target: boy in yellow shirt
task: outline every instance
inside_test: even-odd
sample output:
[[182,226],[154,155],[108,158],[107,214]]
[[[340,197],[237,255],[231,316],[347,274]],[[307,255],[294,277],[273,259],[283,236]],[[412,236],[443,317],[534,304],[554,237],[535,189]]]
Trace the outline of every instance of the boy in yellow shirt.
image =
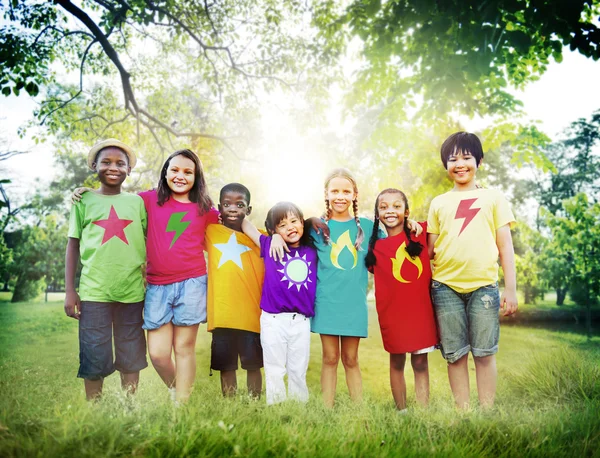
[[220,371],[222,392],[224,396],[234,396],[237,390],[236,372],[240,358],[242,369],[247,370],[247,385],[249,395],[259,398],[262,390],[262,376],[263,358],[260,340],[260,301],[264,276],[264,265],[260,255],[260,250],[249,237],[242,232],[241,227],[244,218],[251,214],[250,193],[246,187],[238,183],[230,183],[220,190],[219,208],[223,224],[211,224],[206,229],[206,249],[208,253],[208,286],[207,309],[208,331],[212,332],[211,359],[211,370]]
[[[441,159],[454,185],[452,190],[433,199],[428,216],[428,244],[430,255],[433,259],[432,298],[438,322],[443,356],[448,361],[448,376],[456,404],[460,408],[469,408],[469,397],[468,352],[474,356],[479,400],[482,407],[492,407],[495,398],[497,375],[495,355],[498,351],[499,329],[498,309],[503,308],[505,316],[517,311],[516,280],[514,253],[510,229],[516,222],[506,198],[498,191],[481,187],[476,184],[475,176],[484,156],[480,139],[472,133],[458,132],[446,139],[441,148]],[[500,298],[498,287],[498,256],[504,273],[505,288]]]

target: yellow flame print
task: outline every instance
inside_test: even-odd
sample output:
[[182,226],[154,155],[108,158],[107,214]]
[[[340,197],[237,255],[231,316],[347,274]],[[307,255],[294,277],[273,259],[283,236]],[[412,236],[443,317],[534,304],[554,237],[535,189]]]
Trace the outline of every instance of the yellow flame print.
[[406,246],[406,242],[403,242],[397,250],[395,258],[390,258],[392,262],[392,271],[393,275],[399,282],[406,283],[412,282],[403,278],[401,274],[401,268],[405,260],[406,260],[416,266],[418,270],[418,274],[417,279],[420,278],[423,271],[423,266],[421,261],[419,257],[412,259],[405,250]]
[[339,265],[338,259],[343,249],[346,248],[350,251],[354,259],[354,263],[352,269],[356,267],[358,258],[356,249],[353,244],[350,237],[350,231],[348,230],[339,236],[336,242],[331,242],[332,247],[330,255],[331,262],[337,269],[346,270]]

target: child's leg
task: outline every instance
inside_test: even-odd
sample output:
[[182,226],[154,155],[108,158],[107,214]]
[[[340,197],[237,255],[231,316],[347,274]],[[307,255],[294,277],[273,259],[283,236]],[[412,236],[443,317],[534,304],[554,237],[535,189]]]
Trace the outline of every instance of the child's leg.
[[306,382],[306,374],[308,367],[310,355],[310,320],[304,316],[298,314],[292,321],[290,330],[287,357],[288,383],[289,397],[302,402],[307,402],[309,397],[308,388]]
[[173,326],[174,336],[173,340],[176,368],[176,401],[186,401],[190,396],[196,373],[196,362],[195,347],[199,324],[188,326]]
[[413,370],[415,382],[415,393],[418,404],[424,407],[428,405],[429,399],[429,382],[428,359],[428,354],[411,354],[411,365]]
[[237,392],[237,382],[236,371],[235,370],[231,371],[220,371],[220,376],[222,392],[223,396],[228,397],[234,397]]
[[340,337],[338,336],[327,335],[321,334],[322,350],[322,361],[321,384],[323,400],[326,407],[333,407],[336,390],[337,378],[337,371],[340,355]]
[[89,401],[94,400],[100,397],[102,393],[103,379],[97,380],[92,380],[84,379],[84,383],[86,394],[86,399]]
[[492,407],[494,403],[497,380],[497,375],[495,354],[498,350],[499,336],[499,320],[500,298],[497,282],[477,289],[471,294],[468,307],[469,313],[469,328],[472,351],[475,363],[477,384],[479,401],[482,408]]
[[121,380],[122,388],[131,394],[135,393],[139,380],[139,371],[147,366],[146,355],[146,340],[142,326],[143,324],[143,314],[144,302],[126,304],[122,303],[113,303],[113,328],[115,344],[115,367],[121,374]]
[[390,383],[393,396],[396,406],[398,410],[404,410],[406,407],[406,386],[404,374],[404,370],[406,358],[406,354],[390,354]]
[[240,335],[239,346],[239,352],[242,368],[247,371],[247,389],[250,396],[256,399],[260,399],[262,391],[262,374],[260,369],[264,367],[263,356],[263,351],[261,345],[261,338],[260,334],[249,331],[239,331]]
[[492,355],[484,357],[474,357],[476,372],[476,377],[479,401],[482,408],[489,408],[493,406],[495,398],[497,379],[497,372],[495,355]]
[[267,404],[274,404],[284,401],[287,397],[284,379],[286,372],[286,359],[287,349],[286,328],[288,319],[287,314],[271,314],[263,311],[260,318],[261,330],[261,343],[263,351],[263,355],[266,387],[266,398]]
[[174,387],[176,383],[176,371],[174,363],[172,359],[173,337],[174,333],[172,323],[170,322],[157,329],[148,330],[148,351],[153,365],[159,375],[168,388]]
[[358,361],[358,349],[360,341],[360,337],[355,337],[341,336],[341,356],[346,375],[346,381],[351,399],[355,401],[362,401],[362,378]]
[[455,401],[457,407],[461,409],[468,409],[470,402],[470,390],[468,368],[468,354],[460,358],[455,363],[448,363],[448,375],[451,388]]
[[260,399],[262,391],[262,374],[260,369],[255,370],[247,370],[247,387],[249,395],[255,398]]

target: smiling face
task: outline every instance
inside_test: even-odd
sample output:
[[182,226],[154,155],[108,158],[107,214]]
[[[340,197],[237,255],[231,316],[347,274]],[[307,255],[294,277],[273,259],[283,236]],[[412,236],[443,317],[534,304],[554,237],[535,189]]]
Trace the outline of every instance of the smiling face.
[[290,212],[284,218],[275,225],[275,232],[281,236],[288,246],[293,247],[298,247],[304,232],[304,221],[298,216]]
[[129,174],[131,170],[128,164],[128,157],[122,150],[116,147],[108,147],[103,149],[99,152],[93,165],[98,174],[98,178],[103,186],[109,188],[119,188]]
[[195,165],[192,160],[182,155],[177,155],[170,160],[166,173],[166,180],[168,186],[172,192],[175,199],[179,201],[189,201],[189,193],[195,182]]
[[472,154],[467,151],[461,151],[448,157],[447,164],[447,169],[449,177],[455,184],[454,188],[457,190],[470,190],[476,188],[475,177],[478,166],[476,158]]
[[222,217],[223,225],[233,230],[240,232],[242,223],[245,217],[251,214],[252,207],[248,203],[248,199],[245,194],[235,191],[228,191],[223,193],[218,207]]
[[401,193],[385,193],[379,196],[377,209],[380,222],[386,227],[389,236],[396,235],[404,230],[404,221],[409,215],[409,211],[406,207],[406,203]]
[[350,216],[349,209],[353,202],[358,197],[353,184],[349,179],[342,177],[334,177],[329,182],[326,189],[325,197],[329,201],[329,205],[332,211],[332,218],[340,217],[345,218]]

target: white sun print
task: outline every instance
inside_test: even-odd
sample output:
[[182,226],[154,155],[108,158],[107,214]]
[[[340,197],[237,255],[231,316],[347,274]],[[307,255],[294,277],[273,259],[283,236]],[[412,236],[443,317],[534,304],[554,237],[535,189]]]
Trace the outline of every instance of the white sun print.
[[281,281],[289,281],[288,289],[295,285],[298,291],[299,291],[302,285],[308,290],[308,283],[312,282],[309,277],[312,272],[310,269],[311,262],[306,261],[306,255],[300,257],[299,253],[296,250],[294,258],[288,254],[285,260],[279,261],[282,265],[283,269],[277,271],[283,274]]

